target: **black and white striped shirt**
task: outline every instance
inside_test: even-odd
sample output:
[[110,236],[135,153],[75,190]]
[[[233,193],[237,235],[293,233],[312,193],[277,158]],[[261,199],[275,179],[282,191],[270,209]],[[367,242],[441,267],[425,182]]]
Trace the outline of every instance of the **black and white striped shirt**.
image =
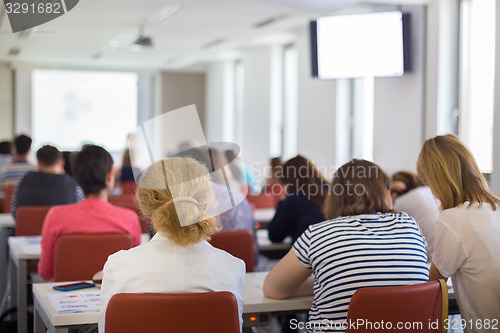
[[315,332],[342,332],[339,323],[345,322],[350,299],[356,290],[363,287],[405,285],[428,282],[428,273],[426,243],[417,224],[412,217],[405,213],[377,213],[363,215],[343,217],[311,225],[294,244],[294,252],[305,267],[312,270],[314,275],[314,300],[310,311],[309,322],[318,324],[313,326]]

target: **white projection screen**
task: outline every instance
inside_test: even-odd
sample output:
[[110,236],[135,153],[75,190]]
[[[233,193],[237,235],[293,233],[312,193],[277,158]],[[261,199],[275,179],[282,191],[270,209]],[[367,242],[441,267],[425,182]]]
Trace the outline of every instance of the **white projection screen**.
[[317,20],[317,43],[318,65],[318,76],[322,79],[366,77],[401,76],[404,71],[403,46],[403,32],[402,13],[398,11],[321,17]]
[[137,127],[138,83],[138,77],[136,73],[59,70],[33,70],[32,75],[32,126],[33,148],[37,149],[44,144],[53,144],[60,150],[79,150],[83,144],[92,143],[104,146],[108,150],[116,152],[123,150],[127,144],[127,135]]

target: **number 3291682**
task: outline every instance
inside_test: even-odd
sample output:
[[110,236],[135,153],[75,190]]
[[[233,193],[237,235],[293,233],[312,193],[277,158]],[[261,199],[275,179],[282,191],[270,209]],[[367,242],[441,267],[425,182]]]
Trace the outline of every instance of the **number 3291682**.
[[7,2],[9,3],[5,3],[5,9],[8,14],[24,14],[28,13],[39,14],[62,14],[61,7],[61,3],[42,3],[44,2],[37,3],[11,3]]

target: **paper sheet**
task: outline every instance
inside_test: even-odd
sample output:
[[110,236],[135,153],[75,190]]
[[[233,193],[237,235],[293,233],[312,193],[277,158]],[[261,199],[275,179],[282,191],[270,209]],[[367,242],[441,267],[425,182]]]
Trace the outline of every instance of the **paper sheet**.
[[59,313],[65,313],[88,312],[98,312],[100,307],[100,291],[94,291],[80,292],[74,291],[76,292],[58,292],[47,294],[48,299],[58,314]]

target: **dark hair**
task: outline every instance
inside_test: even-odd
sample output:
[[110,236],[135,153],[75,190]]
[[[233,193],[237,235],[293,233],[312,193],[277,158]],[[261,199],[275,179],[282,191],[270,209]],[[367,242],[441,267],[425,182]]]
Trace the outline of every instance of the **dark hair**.
[[23,134],[18,136],[17,136],[14,141],[15,146],[16,150],[16,154],[23,155],[27,153],[30,149],[31,148],[32,140],[31,138]]
[[290,186],[292,190],[287,190],[288,193],[296,191],[301,191],[306,190],[309,198],[317,209],[321,209],[325,198],[325,189],[327,185],[327,181],[314,164],[309,160],[301,155],[297,155],[286,162],[283,166],[283,171],[279,178],[282,183],[286,186]]
[[323,212],[326,219],[333,219],[342,216],[351,216],[355,215],[392,212],[391,207],[386,203],[390,182],[390,178],[377,164],[364,160],[354,159],[339,168],[334,174],[327,198],[326,198]]
[[4,142],[0,142],[0,154],[4,154],[11,155],[12,153],[12,146],[11,142],[7,141],[2,141]]
[[63,151],[62,153],[62,157],[64,160],[64,169],[66,174],[70,176],[73,176],[72,171],[72,167],[73,161],[78,153],[76,152],[67,151]]
[[401,171],[396,173],[392,176],[392,180],[393,182],[398,181],[402,182],[405,184],[406,188],[405,190],[397,191],[391,191],[392,194],[392,192],[396,192],[398,196],[406,193],[414,189],[419,187],[424,186],[424,184],[420,178],[415,173],[408,171]]
[[73,176],[82,189],[85,195],[97,194],[103,189],[107,188],[106,180],[106,176],[112,168],[113,162],[111,155],[102,147],[94,145],[86,145],[77,155],[72,166]]
[[37,154],[36,154],[38,162],[43,166],[49,167],[54,165],[58,163],[61,159],[62,158],[62,154],[57,148],[50,145],[45,145],[37,151]]

